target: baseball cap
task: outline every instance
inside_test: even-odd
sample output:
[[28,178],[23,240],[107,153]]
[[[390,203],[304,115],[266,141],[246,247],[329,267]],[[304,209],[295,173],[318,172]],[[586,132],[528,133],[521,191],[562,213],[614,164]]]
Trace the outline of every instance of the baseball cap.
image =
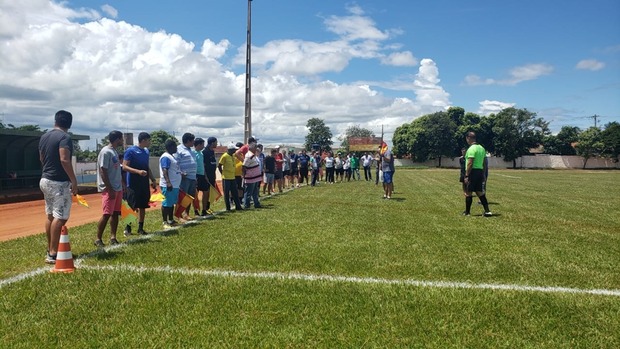
[[231,150],[231,149],[235,150],[239,148],[233,143],[229,143],[231,144],[228,144],[227,149]]
[[259,139],[251,136],[251,137],[248,138],[248,143],[256,143],[260,140]]
[[242,142],[238,142],[234,145],[237,145],[235,146],[239,148],[242,147],[244,144]]

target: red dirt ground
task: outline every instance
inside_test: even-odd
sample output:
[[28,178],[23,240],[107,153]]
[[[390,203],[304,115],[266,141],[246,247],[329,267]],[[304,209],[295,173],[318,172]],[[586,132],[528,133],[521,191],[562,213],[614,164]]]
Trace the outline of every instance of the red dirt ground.
[[[43,200],[37,200],[15,203],[9,203],[0,205],[0,220],[2,223],[0,226],[0,241],[4,241],[45,232],[44,227],[46,218],[45,209],[45,204]],[[71,209],[71,214],[66,226],[69,228],[97,221],[101,216],[102,211],[101,206],[101,194],[87,194],[83,195],[89,205],[89,208],[74,203]]]

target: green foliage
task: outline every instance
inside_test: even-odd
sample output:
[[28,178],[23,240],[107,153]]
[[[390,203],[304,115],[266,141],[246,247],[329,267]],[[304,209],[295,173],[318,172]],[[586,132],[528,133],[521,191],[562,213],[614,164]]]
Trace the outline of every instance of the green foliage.
[[604,154],[612,158],[616,161],[618,161],[618,157],[620,154],[620,122],[612,122],[607,124],[601,134],[601,139],[604,144],[605,149],[604,150]]
[[162,155],[166,151],[165,144],[166,140],[171,139],[175,141],[178,145],[178,140],[171,134],[163,130],[158,130],[150,132],[151,140],[151,145],[149,148],[151,156],[155,156],[158,157]]
[[333,135],[329,127],[325,125],[324,120],[317,118],[312,118],[308,120],[306,127],[310,130],[306,136],[304,146],[306,150],[311,150],[313,144],[318,144],[322,150],[327,151],[331,151],[331,147],[333,143],[331,139]]
[[601,130],[596,127],[591,127],[579,134],[579,139],[576,148],[575,146],[578,155],[583,157],[585,159],[583,168],[585,168],[589,158],[602,155],[605,149],[605,146],[602,140],[601,134]]
[[549,134],[548,123],[541,118],[536,118],[536,113],[530,112],[525,109],[507,108],[496,114],[493,126],[495,154],[503,157],[505,161],[513,161],[513,167],[517,167],[515,160],[519,157],[530,153],[530,148],[535,148],[541,145],[545,136]]
[[349,138],[364,137],[376,137],[373,131],[363,128],[358,125],[354,125],[347,128],[344,135],[338,138],[341,142],[340,148],[346,150],[344,151],[349,152]]
[[576,155],[576,151],[572,144],[578,141],[579,135],[581,131],[578,127],[570,126],[563,126],[559,133],[556,135],[549,135],[545,137],[544,143],[544,147],[545,153],[555,155]]

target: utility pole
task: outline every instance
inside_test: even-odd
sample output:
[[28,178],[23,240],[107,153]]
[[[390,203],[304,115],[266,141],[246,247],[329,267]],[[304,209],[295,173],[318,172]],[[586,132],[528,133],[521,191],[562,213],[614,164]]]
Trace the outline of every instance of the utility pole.
[[594,119],[594,126],[597,127],[598,127],[597,124],[598,117],[599,118],[601,117],[599,116],[595,114],[595,115],[588,117]]
[[245,99],[244,140],[246,144],[252,135],[251,124],[251,4],[252,0],[248,0],[247,28],[246,59],[246,80]]

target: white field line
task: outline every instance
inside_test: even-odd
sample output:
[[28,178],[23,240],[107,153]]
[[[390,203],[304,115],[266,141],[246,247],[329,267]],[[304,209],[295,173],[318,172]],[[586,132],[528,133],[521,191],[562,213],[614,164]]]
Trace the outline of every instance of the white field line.
[[517,179],[521,179],[521,177],[506,175],[495,173],[493,173],[493,175],[505,177],[510,178]]
[[151,272],[197,276],[233,278],[249,278],[282,280],[321,281],[337,283],[371,284],[390,285],[401,285],[419,287],[461,289],[496,290],[522,292],[560,293],[565,294],[584,294],[620,297],[620,290],[598,289],[584,289],[560,287],[527,286],[512,284],[493,284],[485,283],[477,284],[465,282],[429,281],[406,279],[391,279],[329,275],[323,275],[276,272],[246,272],[219,270],[210,270],[175,268],[167,266],[163,267],[144,267],[128,265],[102,266],[93,266],[83,265],[81,269],[104,271],[130,272],[139,273]]

